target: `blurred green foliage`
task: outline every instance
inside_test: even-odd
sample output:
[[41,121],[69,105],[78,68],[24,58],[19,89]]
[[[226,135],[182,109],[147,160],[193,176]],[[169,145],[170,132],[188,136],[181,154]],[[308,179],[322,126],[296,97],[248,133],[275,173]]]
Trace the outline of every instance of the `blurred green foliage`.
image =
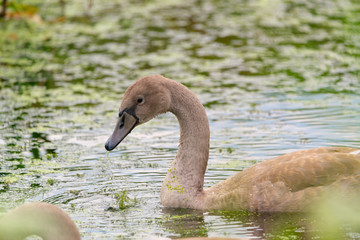
[[360,239],[360,194],[356,192],[350,195],[340,195],[337,193],[333,192],[325,195],[314,205],[310,213],[310,217],[314,219],[312,229],[313,235],[317,235],[321,237],[321,239],[333,240],[344,239]]

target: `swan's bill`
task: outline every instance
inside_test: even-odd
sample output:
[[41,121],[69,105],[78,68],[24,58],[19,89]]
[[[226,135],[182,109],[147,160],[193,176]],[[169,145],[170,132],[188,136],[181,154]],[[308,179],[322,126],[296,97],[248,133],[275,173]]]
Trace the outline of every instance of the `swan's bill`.
[[124,111],[121,116],[120,116],[113,133],[107,141],[105,145],[106,150],[109,151],[113,150],[132,130],[137,124],[138,123],[138,119],[134,116]]

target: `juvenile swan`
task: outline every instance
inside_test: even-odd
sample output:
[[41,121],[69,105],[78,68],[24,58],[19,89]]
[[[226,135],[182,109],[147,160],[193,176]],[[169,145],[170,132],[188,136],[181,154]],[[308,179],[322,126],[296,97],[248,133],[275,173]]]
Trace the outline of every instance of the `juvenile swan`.
[[31,203],[23,205],[10,212],[0,219],[0,240],[22,240],[31,235],[36,235],[41,237],[45,240],[80,240],[80,234],[75,224],[67,214],[59,208],[51,204],[38,202],[36,203]]
[[209,153],[209,138],[210,134],[208,120],[204,108],[198,99],[188,88],[177,82],[158,75],[152,75],[139,79],[126,90],[120,107],[119,118],[113,133],[105,144],[106,150],[111,151],[137,126],[150,120],[159,114],[169,111],[176,115],[180,125],[180,142],[177,154],[164,180],[161,191],[161,203],[167,207],[178,207],[183,208],[237,210],[244,209],[254,211],[302,211],[326,190],[336,188],[341,190],[354,187],[360,182],[360,150],[352,148],[340,147],[325,147],[299,151],[287,154],[259,163],[208,189],[203,189],[204,179]]

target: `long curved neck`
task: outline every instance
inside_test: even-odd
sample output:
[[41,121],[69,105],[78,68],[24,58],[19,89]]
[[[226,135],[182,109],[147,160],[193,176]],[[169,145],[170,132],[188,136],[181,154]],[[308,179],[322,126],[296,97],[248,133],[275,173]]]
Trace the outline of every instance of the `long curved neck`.
[[31,235],[37,235],[41,237],[45,240],[80,240],[80,235],[75,224],[68,215],[59,208],[53,205],[45,203],[31,203],[22,206],[10,212],[0,219],[0,240],[6,240],[10,239],[17,240],[22,240]]
[[[167,88],[169,89],[171,96],[171,101],[170,110],[178,119],[180,126],[180,142],[178,152],[175,158],[164,182],[162,192],[170,190],[176,190],[178,193],[183,191],[191,197],[203,192],[204,176],[207,165],[209,153],[209,143],[210,133],[208,119],[204,107],[194,93],[176,81],[169,81]],[[186,206],[178,206],[182,208]]]

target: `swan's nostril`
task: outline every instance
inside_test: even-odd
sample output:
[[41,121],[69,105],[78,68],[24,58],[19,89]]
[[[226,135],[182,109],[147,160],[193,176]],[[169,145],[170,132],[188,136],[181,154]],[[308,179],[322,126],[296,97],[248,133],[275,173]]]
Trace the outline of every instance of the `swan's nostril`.
[[119,128],[120,129],[122,129],[124,127],[125,123],[125,118],[123,115],[121,121]]

